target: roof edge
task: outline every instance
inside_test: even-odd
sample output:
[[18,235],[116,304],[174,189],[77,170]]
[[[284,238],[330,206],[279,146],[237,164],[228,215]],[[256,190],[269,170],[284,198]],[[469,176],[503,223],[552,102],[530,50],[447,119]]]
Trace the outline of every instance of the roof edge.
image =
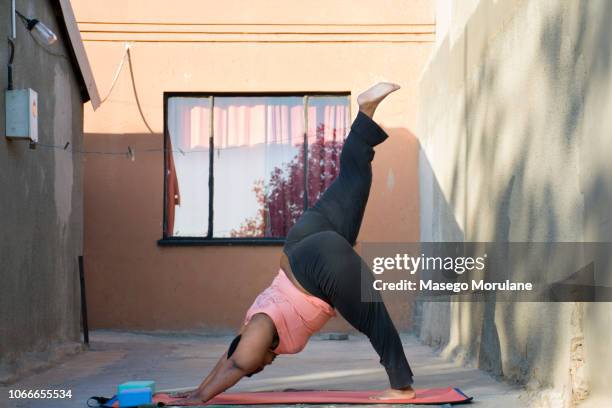
[[59,4],[62,17],[73,53],[82,78],[83,84],[93,108],[95,110],[101,105],[100,97],[90,65],[87,56],[74,14],[69,0],[56,0]]

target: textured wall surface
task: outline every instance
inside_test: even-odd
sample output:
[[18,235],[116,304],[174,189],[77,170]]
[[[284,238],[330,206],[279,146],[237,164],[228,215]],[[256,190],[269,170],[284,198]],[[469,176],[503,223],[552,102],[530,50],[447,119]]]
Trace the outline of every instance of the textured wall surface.
[[[450,16],[459,16],[447,23],[447,35],[441,39],[421,78],[417,135],[421,144],[420,163],[421,241],[465,241],[572,242],[590,241],[611,242],[612,166],[609,157],[612,147],[612,72],[611,67],[612,3],[605,1],[503,0],[474,2],[446,1]],[[438,303],[421,305],[420,337],[427,342],[444,348],[444,352],[532,389],[548,389],[537,396],[537,402],[550,406],[570,406],[586,399],[590,405],[611,397],[609,386],[611,353],[609,345],[612,335],[612,306],[608,303]],[[610,265],[601,283],[611,286]]]
[[[82,255],[82,165],[80,156],[67,151],[44,148],[30,149],[27,142],[6,140],[3,135],[0,139],[0,235],[0,381],[8,380],[20,370],[34,364],[43,364],[63,350],[74,349],[79,334],[78,255]],[[59,40],[46,51],[36,44],[22,23],[18,21],[14,63],[14,88],[33,88],[38,94],[38,124],[40,144],[63,145],[69,141],[74,149],[81,149],[83,122],[83,105],[73,65],[67,57],[67,44],[49,2],[17,2],[18,10],[25,15],[38,18],[51,28]],[[10,11],[7,3],[0,10],[0,25],[3,33],[10,33]],[[7,86],[7,67],[8,51],[0,53],[0,82],[4,90]],[[4,131],[5,113],[4,97],[0,97],[0,117]]]
[[[136,149],[135,162],[122,157],[88,156],[85,166],[85,263],[90,281],[91,319],[95,328],[235,330],[242,322],[246,309],[277,272],[281,247],[237,246],[158,247],[162,232],[163,162],[163,91],[237,92],[328,91],[350,91],[352,116],[357,112],[356,95],[379,80],[397,81],[403,88],[382,104],[375,117],[392,135],[387,142],[377,148],[372,191],[359,240],[418,241],[418,144],[414,135],[418,76],[433,46],[433,6],[429,0],[407,2],[398,7],[396,2],[302,1],[186,1],[178,8],[168,8],[163,1],[111,1],[119,6],[79,0],[73,3],[92,68],[102,94],[107,95],[127,41],[131,41],[134,77],[145,117],[152,128],[149,134],[138,111],[126,63],[109,98],[95,113],[85,106],[85,146],[89,150],[126,151],[128,144]],[[397,324],[406,329],[410,325],[409,303],[400,301],[391,308]],[[327,329],[347,329],[347,325],[337,318]]]

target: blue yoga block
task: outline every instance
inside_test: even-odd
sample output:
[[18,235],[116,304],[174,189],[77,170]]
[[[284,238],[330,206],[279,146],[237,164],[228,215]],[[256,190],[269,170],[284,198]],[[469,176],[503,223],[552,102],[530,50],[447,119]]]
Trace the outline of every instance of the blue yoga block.
[[141,388],[150,388],[153,395],[156,390],[156,386],[155,381],[149,380],[141,380],[137,381],[130,381],[123,383],[118,386],[117,395],[123,391],[128,389]]
[[148,404],[152,403],[152,392],[150,388],[146,387],[147,388],[136,388],[126,389],[122,391],[118,394],[119,408],[129,407],[136,407],[143,404]]

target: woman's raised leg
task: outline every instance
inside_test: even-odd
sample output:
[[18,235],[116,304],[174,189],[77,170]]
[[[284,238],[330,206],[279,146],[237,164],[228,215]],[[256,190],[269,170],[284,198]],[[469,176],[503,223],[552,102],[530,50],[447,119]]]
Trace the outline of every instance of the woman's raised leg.
[[371,163],[374,157],[374,147],[384,141],[388,136],[384,131],[372,118],[379,103],[390,93],[400,88],[398,85],[387,83],[380,83],[358,96],[359,112],[351,127],[351,130],[344,144],[340,158],[340,173],[337,177],[315,204],[313,208],[327,219],[335,231],[344,237],[351,245],[355,244],[369,195],[372,179],[372,172]]

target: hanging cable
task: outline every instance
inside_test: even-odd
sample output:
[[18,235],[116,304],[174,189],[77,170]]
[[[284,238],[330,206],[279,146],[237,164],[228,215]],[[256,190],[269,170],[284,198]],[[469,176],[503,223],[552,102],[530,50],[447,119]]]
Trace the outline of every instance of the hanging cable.
[[[46,149],[51,149],[86,155],[88,154],[95,155],[126,156],[132,159],[135,155],[136,151],[134,147],[128,145],[124,151],[108,151],[88,150],[74,149],[68,141],[64,145],[48,144],[37,142],[34,146]],[[209,153],[209,149],[200,149],[188,150],[186,151],[181,148],[168,149],[160,148],[150,148],[146,149],[139,149],[138,153],[159,153],[168,152],[177,153],[183,156],[195,153]],[[245,146],[229,146],[222,148],[223,151],[243,148]],[[261,145],[264,143],[258,143],[257,145]]]
[[8,37],[8,42],[10,50],[8,64],[7,63],[8,77],[8,90],[12,90],[13,88],[13,76],[12,67],[14,56],[15,47],[12,39]]
[[108,98],[111,94],[117,82],[119,75],[121,72],[123,68],[129,48],[131,47],[130,43],[125,43],[125,48],[119,64],[117,67],[108,92],[106,96],[100,101],[100,105],[104,103]]
[[[124,156],[134,160],[136,153],[136,149],[128,144],[127,148],[123,151],[106,151],[90,150],[72,149],[70,142],[66,142],[64,145],[60,145],[37,143],[36,146],[42,148],[71,152],[71,153],[82,154],[118,156]],[[204,149],[185,151],[179,148],[179,149],[150,148],[138,150],[139,153],[159,153],[167,151],[171,151],[173,153],[179,153],[184,156],[188,154],[197,153],[208,153],[209,149]]]
[[138,93],[137,86],[136,86],[134,69],[131,54],[131,44],[126,42],[124,53],[118,66],[116,70],[112,81],[111,86],[106,96],[102,99],[100,104],[104,103],[110,96],[118,80],[120,74],[122,70],[127,56],[128,63],[130,74],[131,83],[137,107],[142,120],[145,125],[151,134],[155,134],[152,128],[149,124],[144,114]]
[[154,134],[155,133],[150,126],[147,121],[144,115],[139,99],[138,95],[134,76],[134,72],[132,60],[131,55],[130,48],[128,48],[126,52],[128,57],[128,63],[130,70],[131,80],[134,94],[138,109],[141,117],[144,123],[150,132],[150,133]]
[[15,10],[15,12],[21,19],[23,23],[27,26],[30,20],[24,15],[17,10]]

